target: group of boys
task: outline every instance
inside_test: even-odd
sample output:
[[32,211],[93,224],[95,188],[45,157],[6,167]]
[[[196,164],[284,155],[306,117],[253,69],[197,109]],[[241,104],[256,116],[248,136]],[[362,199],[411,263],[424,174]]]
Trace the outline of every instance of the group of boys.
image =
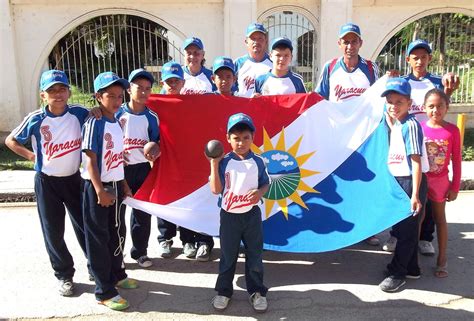
[[[16,153],[35,162],[35,189],[40,220],[46,247],[55,275],[60,282],[60,295],[73,295],[74,263],[64,241],[64,205],[68,210],[78,241],[87,258],[90,277],[96,284],[95,294],[98,302],[116,310],[126,309],[130,304],[118,294],[117,288],[133,289],[138,286],[136,281],[127,277],[123,263],[123,247],[125,239],[125,212],[121,202],[124,197],[133,195],[140,187],[151,169],[151,163],[159,157],[159,121],[157,115],[145,106],[156,79],[144,69],[136,69],[129,76],[128,81],[111,72],[99,73],[94,82],[95,97],[100,106],[90,111],[80,106],[68,105],[67,101],[71,93],[68,80],[64,72],[57,70],[44,71],[40,81],[41,97],[47,105],[32,113],[7,137],[6,144]],[[245,243],[247,288],[253,308],[259,313],[267,310],[266,294],[268,290],[263,284],[263,266],[262,261],[263,241],[261,215],[257,204],[268,188],[270,180],[262,159],[250,151],[255,129],[252,119],[244,114],[235,114],[228,119],[227,138],[233,152],[209,160],[211,165],[210,183],[212,192],[221,195],[220,231],[221,257],[213,307],[218,310],[226,309],[233,292],[232,285],[240,244]],[[290,71],[293,47],[290,39],[283,37],[275,39],[271,46],[271,55],[267,54],[267,32],[261,24],[253,23],[247,28],[246,41],[248,54],[234,61],[227,57],[217,57],[213,64],[211,78],[215,86],[214,93],[229,96],[255,97],[261,95],[306,93],[301,76]],[[431,58],[431,49],[425,41],[418,41],[409,45],[407,61],[412,65],[413,73],[403,78],[391,78],[386,86],[388,118],[399,120],[390,124],[391,136],[390,153],[406,152],[408,162],[392,172],[411,199],[414,214],[421,213],[426,195],[421,163],[423,141],[420,127],[410,114],[412,98],[415,112],[421,107],[414,92],[425,91],[434,86],[442,88],[443,84],[426,72],[427,62],[419,68],[418,55],[423,49]],[[377,65],[358,55],[362,42],[359,26],[350,23],[341,27],[338,44],[344,56],[326,63],[316,91],[329,101],[340,101],[361,95],[378,77]],[[409,278],[418,278],[420,273],[417,261],[417,252],[419,215],[414,215],[397,224],[393,233],[398,239],[386,279],[379,285],[383,291],[395,291]],[[147,254],[151,222],[150,214],[132,210],[130,227],[133,244],[131,254],[141,267],[149,267],[152,263]],[[162,66],[161,80],[164,94],[181,94],[186,81],[182,66],[172,60]],[[169,256],[172,238],[177,233],[163,222],[158,224],[161,236],[160,243],[163,257]],[[190,255],[207,262],[213,245],[212,237],[203,241],[183,241],[184,245],[198,243],[198,248]],[[222,196],[228,190],[245,195],[251,200],[247,206],[229,208]],[[123,104],[124,89],[130,94],[131,102]],[[23,147],[31,139],[33,151]],[[404,109],[395,111],[393,106],[401,104]],[[189,44],[200,42],[199,38],[191,38]],[[406,137],[411,137],[415,143],[409,146]],[[82,153],[82,170],[79,174]],[[452,91],[452,82],[447,89]]]

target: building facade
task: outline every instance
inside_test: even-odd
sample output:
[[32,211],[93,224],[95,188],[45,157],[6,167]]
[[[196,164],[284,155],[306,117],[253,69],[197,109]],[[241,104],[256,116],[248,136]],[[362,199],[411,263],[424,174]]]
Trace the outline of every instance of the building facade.
[[311,62],[313,81],[326,60],[339,55],[337,44],[338,27],[347,22],[357,23],[362,29],[364,43],[361,49],[361,55],[370,59],[375,60],[387,41],[406,25],[422,17],[437,13],[454,12],[474,16],[472,0],[443,1],[433,0],[416,1],[405,0],[217,0],[192,1],[188,0],[138,0],[134,1],[116,0],[77,0],[71,1],[49,0],[0,0],[1,51],[0,100],[0,131],[9,131],[28,113],[38,108],[38,93],[40,73],[49,68],[48,58],[57,42],[77,27],[94,17],[116,14],[134,15],[148,19],[166,28],[178,44],[188,37],[197,36],[204,41],[207,61],[212,61],[216,56],[225,55],[235,58],[245,53],[245,29],[248,24],[255,21],[271,24],[270,20],[291,13],[303,18],[312,31],[309,40],[313,45],[312,49],[306,52]]

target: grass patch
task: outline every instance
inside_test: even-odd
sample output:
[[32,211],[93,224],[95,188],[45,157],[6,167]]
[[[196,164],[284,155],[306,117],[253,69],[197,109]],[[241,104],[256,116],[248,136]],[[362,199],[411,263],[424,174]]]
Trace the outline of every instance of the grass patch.
[[0,170],[33,170],[34,166],[33,162],[27,160],[16,154],[7,147],[3,145],[0,145]]
[[464,139],[464,144],[462,154],[462,159],[465,161],[474,161],[474,128],[469,128],[465,130]]

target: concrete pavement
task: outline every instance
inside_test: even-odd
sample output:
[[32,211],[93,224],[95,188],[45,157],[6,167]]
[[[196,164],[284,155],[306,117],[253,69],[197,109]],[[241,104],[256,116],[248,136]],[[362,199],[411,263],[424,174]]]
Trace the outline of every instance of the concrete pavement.
[[[127,312],[115,312],[95,303],[93,293],[94,285],[88,279],[85,259],[76,241],[69,222],[67,223],[66,240],[76,262],[76,296],[71,298],[60,297],[57,293],[56,284],[44,246],[35,207],[16,204],[1,204],[0,209],[0,229],[2,261],[0,272],[0,319],[46,318],[88,320],[223,320],[337,320],[470,320],[474,319],[474,230],[473,206],[474,202],[474,192],[461,192],[457,201],[447,204],[447,216],[449,224],[449,278],[437,279],[432,275],[436,257],[419,257],[423,275],[420,280],[409,280],[401,292],[390,294],[379,291],[378,284],[383,279],[382,272],[386,263],[390,260],[390,254],[362,243],[343,250],[317,254],[298,254],[265,252],[265,284],[271,288],[268,294],[269,310],[264,314],[255,314],[248,302],[243,274],[244,264],[240,258],[237,269],[235,292],[229,307],[223,314],[213,310],[210,302],[215,293],[213,289],[218,268],[219,242],[213,252],[212,262],[204,263],[186,259],[180,253],[180,241],[174,243],[175,257],[171,259],[158,259],[157,228],[152,229],[149,252],[154,264],[149,270],[142,269],[127,255],[125,260],[129,276],[139,280],[140,288],[135,290],[120,290],[121,294],[130,301],[131,306]],[[129,253],[130,241],[128,236],[125,253]],[[380,235],[382,239],[388,238],[388,232]]]

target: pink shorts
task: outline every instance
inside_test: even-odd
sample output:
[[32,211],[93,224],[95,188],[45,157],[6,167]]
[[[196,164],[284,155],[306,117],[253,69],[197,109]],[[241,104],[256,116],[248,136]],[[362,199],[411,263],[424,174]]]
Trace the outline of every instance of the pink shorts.
[[444,176],[436,177],[427,177],[428,187],[428,199],[437,202],[444,202],[446,201],[446,197],[449,190],[451,184],[449,180],[448,175],[442,175]]

